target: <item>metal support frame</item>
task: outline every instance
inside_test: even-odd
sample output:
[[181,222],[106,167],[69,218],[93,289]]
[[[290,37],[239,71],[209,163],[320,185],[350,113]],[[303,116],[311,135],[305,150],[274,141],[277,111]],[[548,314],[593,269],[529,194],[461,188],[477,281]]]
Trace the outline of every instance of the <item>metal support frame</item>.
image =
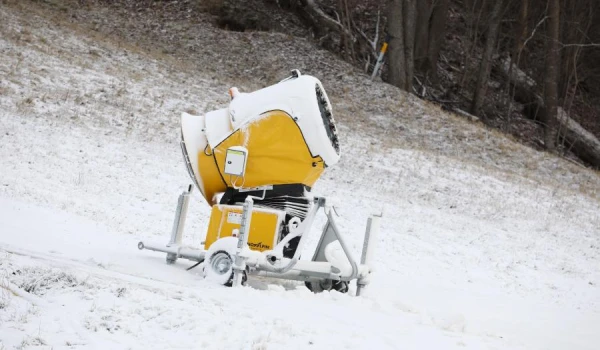
[[[187,189],[182,192],[179,197],[174,221],[170,240],[166,247],[178,246],[181,244],[182,236],[185,224],[189,202],[191,192],[193,188],[193,184],[189,184]],[[166,259],[167,264],[174,264],[178,257],[178,253],[168,253]]]
[[314,261],[327,261],[325,254],[325,250],[328,245],[336,241],[339,242],[352,268],[352,273],[348,276],[340,276],[340,280],[350,281],[354,279],[359,275],[358,266],[339,231],[335,223],[333,215],[333,210],[330,210],[326,213],[328,220],[324,228],[320,239],[312,259]]
[[[303,234],[309,231],[318,210],[325,205],[325,198],[321,197],[315,197],[313,205],[310,211],[302,222],[274,247],[272,251],[276,258],[276,261],[282,261],[281,257],[283,256],[283,250],[286,244],[294,238],[301,237],[293,257],[292,257],[286,265],[275,267],[270,264],[262,266],[267,271],[278,273],[284,273],[291,270],[299,260],[306,239],[303,238]],[[267,260],[271,262],[271,259]]]
[[[334,220],[332,208],[325,207],[325,197],[315,197],[313,205],[304,220],[283,239],[270,252],[258,252],[248,250],[247,245],[254,203],[253,199],[258,197],[247,196],[243,205],[242,219],[236,249],[232,252],[233,274],[232,286],[239,286],[242,282],[244,273],[275,278],[304,281],[316,281],[337,280],[346,281],[357,280],[357,288],[356,295],[359,296],[369,282],[370,265],[375,249],[375,242],[378,236],[380,215],[372,215],[368,220],[361,257],[360,264],[354,259]],[[181,246],[182,237],[192,186],[191,184],[179,197],[171,236],[168,245],[138,243],[138,249],[145,249],[167,253],[167,263],[172,264],[179,258],[202,262],[206,257],[207,251],[202,249],[195,249]],[[327,220],[311,261],[300,260],[300,255],[306,240],[305,233],[309,232],[317,212],[321,208],[325,208]],[[347,269],[344,271],[327,260],[325,253],[326,247],[334,241],[338,241],[351,267],[351,271]],[[300,236],[300,241],[292,259],[282,258],[283,247],[293,238]]]
[[238,241],[236,249],[236,253],[233,259],[233,275],[232,286],[235,287],[241,285],[244,272],[246,269],[246,263],[247,257],[243,255],[243,251],[247,246],[248,238],[250,231],[250,226],[252,217],[253,205],[253,201],[252,196],[247,196],[243,205],[241,224],[239,232]]
[[[375,250],[378,237],[379,233],[379,229],[380,219],[383,215],[381,214],[371,215],[368,220],[363,244],[363,250],[361,256],[361,265],[369,266]],[[369,283],[368,276],[360,276],[357,281],[357,286],[356,295],[359,296],[366,287],[367,284]]]

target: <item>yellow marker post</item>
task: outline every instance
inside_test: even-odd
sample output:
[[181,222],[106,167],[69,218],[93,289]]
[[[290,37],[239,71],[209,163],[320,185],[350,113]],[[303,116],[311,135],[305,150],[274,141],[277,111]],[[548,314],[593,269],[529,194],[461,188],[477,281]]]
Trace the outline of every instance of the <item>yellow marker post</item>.
[[374,79],[382,65],[385,54],[388,48],[389,35],[387,35],[382,46],[372,74],[371,79]]

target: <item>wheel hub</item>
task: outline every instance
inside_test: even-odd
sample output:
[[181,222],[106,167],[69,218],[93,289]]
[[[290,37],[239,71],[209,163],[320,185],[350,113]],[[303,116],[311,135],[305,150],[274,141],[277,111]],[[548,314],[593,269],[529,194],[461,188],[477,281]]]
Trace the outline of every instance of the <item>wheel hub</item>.
[[227,253],[223,252],[218,252],[212,257],[211,262],[211,267],[213,271],[220,275],[223,275],[229,272],[232,266],[232,261],[230,257]]

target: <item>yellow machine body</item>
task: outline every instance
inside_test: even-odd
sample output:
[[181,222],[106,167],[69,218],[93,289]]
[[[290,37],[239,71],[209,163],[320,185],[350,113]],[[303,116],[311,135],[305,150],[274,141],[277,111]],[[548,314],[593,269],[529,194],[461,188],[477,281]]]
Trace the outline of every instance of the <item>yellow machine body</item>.
[[[230,89],[231,99],[228,107],[208,112],[203,115],[193,115],[182,112],[182,148],[188,170],[197,187],[210,205],[215,204],[217,195],[224,192],[229,188],[248,188],[264,186],[291,185],[302,185],[311,189],[326,168],[335,165],[340,157],[339,141],[329,100],[320,81],[313,77],[299,74],[268,87],[249,93],[240,93],[234,88]],[[232,147],[244,148],[247,155],[244,175],[237,179],[225,174],[225,165],[227,150]]]
[[[205,198],[210,202],[214,195],[225,190],[229,187],[239,186],[248,187],[255,187],[267,185],[290,184],[303,184],[311,188],[324,171],[324,163],[321,157],[314,157],[310,152],[300,129],[290,115],[285,112],[277,110],[265,113],[255,120],[234,132],[226,138],[213,149],[208,146],[205,151],[197,154],[198,169],[193,169],[200,174],[204,191]],[[233,146],[242,146],[246,147],[250,155],[243,180],[229,177],[224,172],[226,153],[227,149]]]
[[[255,207],[252,214],[248,239],[248,245],[252,250],[263,251],[273,249],[279,240],[280,225],[285,220],[285,211]],[[239,229],[243,210],[241,205],[213,205],[210,220],[205,242],[205,249],[208,249],[217,239],[225,237],[232,236],[234,230]]]

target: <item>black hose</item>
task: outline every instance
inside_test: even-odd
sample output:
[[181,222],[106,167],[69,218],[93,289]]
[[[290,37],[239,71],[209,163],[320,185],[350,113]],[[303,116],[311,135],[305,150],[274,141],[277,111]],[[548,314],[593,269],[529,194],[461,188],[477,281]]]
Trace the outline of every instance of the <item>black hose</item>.
[[203,262],[204,262],[204,259],[201,260],[195,264],[187,268],[186,267],[186,271],[188,271],[196,267]]

